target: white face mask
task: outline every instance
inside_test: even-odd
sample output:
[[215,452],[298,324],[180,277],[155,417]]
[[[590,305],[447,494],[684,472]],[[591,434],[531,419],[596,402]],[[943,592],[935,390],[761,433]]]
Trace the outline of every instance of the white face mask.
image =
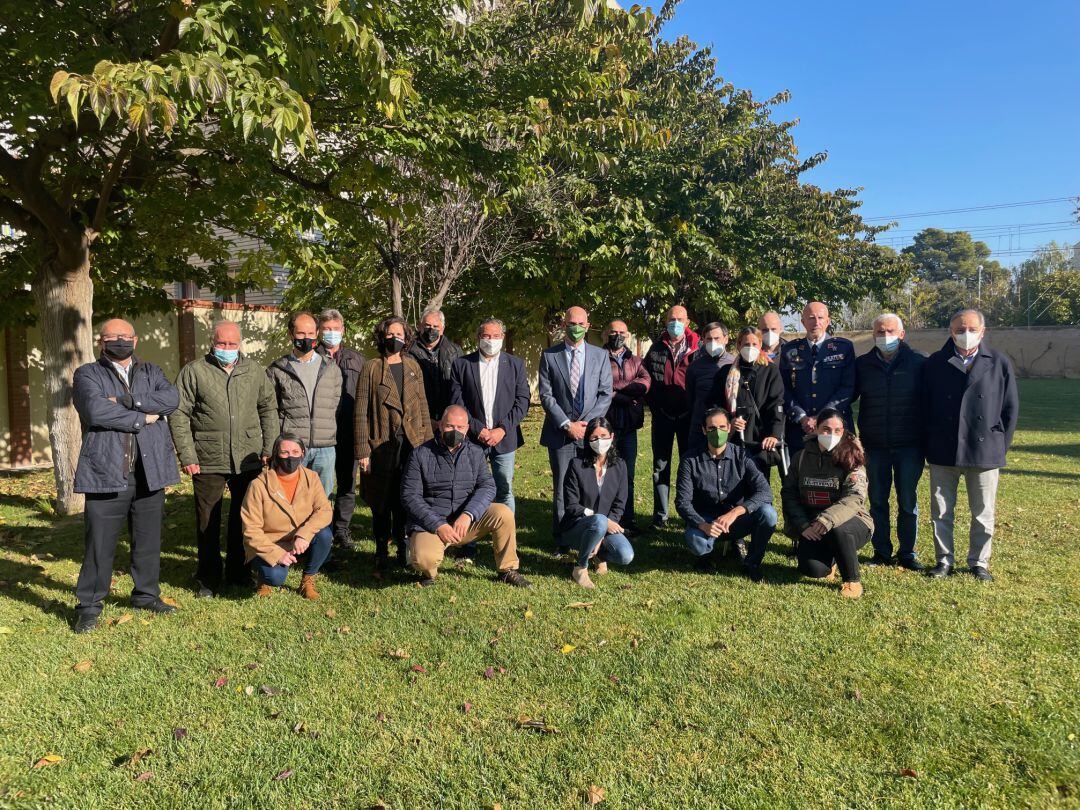
[[831,451],[840,443],[842,436],[841,434],[818,434],[817,439],[820,447],[827,452]]
[[897,335],[885,335],[883,336],[875,336],[875,346],[881,351],[887,353],[892,353],[899,347],[900,339]]
[[724,352],[726,344],[720,341],[706,341],[705,348],[710,357],[718,357]]
[[952,338],[956,346],[962,350],[968,351],[978,346],[981,338],[978,331],[965,331],[958,334],[954,334]]
[[742,347],[740,350],[740,355],[746,363],[752,364],[756,362],[760,355],[760,347],[747,345]]
[[480,339],[477,343],[482,354],[489,357],[495,355],[501,351],[503,343],[503,339]]
[[767,349],[777,345],[779,342],[779,333],[774,330],[763,330],[761,337],[762,343]]
[[594,452],[600,455],[606,454],[612,445],[614,439],[610,438],[595,438],[590,440],[590,446]]

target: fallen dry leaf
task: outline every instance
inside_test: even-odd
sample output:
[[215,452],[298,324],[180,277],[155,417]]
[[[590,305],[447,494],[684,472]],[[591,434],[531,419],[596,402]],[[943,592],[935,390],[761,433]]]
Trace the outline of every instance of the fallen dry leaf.
[[635,649],[639,647],[639,641],[637,638],[633,638],[632,637],[630,646]]
[[422,674],[426,674],[427,670],[423,666],[419,664],[413,664],[410,669],[413,672]]
[[387,720],[387,716],[381,711],[376,714],[375,718],[377,722],[381,723],[385,723]]
[[[244,695],[250,696],[254,694],[254,686],[248,685],[243,688]],[[238,689],[239,691],[239,686]]]
[[0,626],[0,635],[9,635],[14,633],[14,629],[9,626]]
[[471,703],[466,701],[463,705],[463,712],[467,714],[471,711],[473,707]]
[[175,608],[179,608],[180,606],[178,602],[174,599],[170,597],[166,596],[162,596],[161,601],[167,605],[171,606]]
[[293,733],[298,734],[302,734],[306,732],[307,728],[306,723],[302,721],[295,723],[292,729]]
[[294,770],[290,769],[286,769],[281,771],[276,775],[273,778],[274,781],[282,781],[287,779],[294,775]]
[[251,662],[246,665],[246,669],[253,671],[259,668],[260,664],[256,662]]
[[144,771],[135,776],[135,781],[142,782],[148,781],[153,778],[153,773],[149,771]]
[[333,608],[329,609],[325,612],[325,616],[329,618],[333,618],[337,615],[335,610]]
[[526,620],[531,619],[534,617],[534,613],[530,610],[527,609],[524,613],[524,617]]
[[180,741],[188,737],[188,732],[186,728],[174,728],[173,733],[174,740]]
[[548,724],[545,718],[533,719],[521,714],[517,719],[518,728],[536,731],[543,734],[557,734],[559,729]]
[[617,676],[613,675],[612,675],[608,677],[608,679],[612,684],[620,684],[620,680]]
[[576,650],[576,646],[568,643],[563,645],[560,651],[563,655],[571,653],[575,648]]
[[39,769],[57,764],[63,761],[63,757],[52,753],[50,753],[37,760],[32,767],[34,769]]
[[147,748],[139,749],[132,753],[119,756],[113,760],[113,765],[118,768],[128,765],[133,765],[139,763],[140,761],[149,757],[153,754],[153,748]]
[[228,684],[228,679],[223,676],[217,679],[214,683],[214,688],[222,688]]
[[120,625],[132,621],[134,618],[133,614],[129,613],[125,613],[116,619],[115,624]]
[[911,778],[918,778],[918,773],[914,769],[908,768],[902,768],[899,772],[902,777]]
[[91,669],[93,665],[92,661],[88,660],[84,660],[73,665],[72,670],[79,673],[86,673]]
[[339,634],[347,634],[351,633],[351,627],[344,625],[336,629]]
[[566,608],[571,609],[584,609],[586,610],[594,606],[594,602],[585,602],[580,601],[576,602],[573,602],[566,605]]
[[388,652],[388,656],[392,658],[399,659],[405,659],[409,658],[409,653],[405,650],[401,648],[397,648]]
[[281,694],[281,689],[268,685],[263,685],[259,688],[261,693],[267,696],[277,696]]
[[490,666],[484,670],[483,677],[486,679],[493,679],[495,674],[495,668]]
[[594,806],[604,801],[606,794],[606,790],[594,785],[590,785],[586,793],[586,798],[587,802],[590,806]]

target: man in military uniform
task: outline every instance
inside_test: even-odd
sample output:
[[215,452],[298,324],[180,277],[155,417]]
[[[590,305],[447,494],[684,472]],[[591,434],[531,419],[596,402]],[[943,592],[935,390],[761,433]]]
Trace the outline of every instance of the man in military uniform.
[[821,302],[808,303],[802,313],[802,322],[806,331],[806,337],[789,342],[783,346],[780,355],[780,369],[785,389],[785,406],[788,422],[786,433],[786,442],[792,454],[803,447],[803,437],[813,432],[816,427],[815,415],[826,408],[836,409],[842,414],[848,431],[853,429],[851,402],[855,387],[855,350],[852,341],[826,333],[830,322],[828,308]]

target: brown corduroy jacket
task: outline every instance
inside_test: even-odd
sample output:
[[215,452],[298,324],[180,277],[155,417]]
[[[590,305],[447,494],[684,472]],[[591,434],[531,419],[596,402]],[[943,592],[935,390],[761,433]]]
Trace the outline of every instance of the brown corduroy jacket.
[[293,551],[293,543],[298,536],[311,541],[317,532],[331,524],[333,510],[318,475],[310,469],[301,467],[299,481],[291,504],[286,497],[276,474],[272,469],[266,469],[252,482],[247,491],[241,511],[246,561],[249,562],[257,556],[272,565],[278,565],[284,553]]
[[355,414],[355,455],[357,459],[370,458],[370,473],[360,475],[360,494],[369,505],[378,508],[384,503],[394,470],[404,462],[405,453],[402,449],[418,447],[431,438],[432,434],[421,367],[413,357],[402,354],[404,403],[385,358],[370,359],[361,370],[356,393]]

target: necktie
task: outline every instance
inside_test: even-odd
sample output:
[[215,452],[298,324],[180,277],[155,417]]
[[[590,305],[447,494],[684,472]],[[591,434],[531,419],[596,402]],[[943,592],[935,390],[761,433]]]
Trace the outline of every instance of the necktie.
[[570,381],[571,395],[576,398],[578,391],[580,380],[581,371],[580,367],[579,352],[577,349],[571,349],[571,356]]
[[812,356],[815,360],[816,359],[818,352],[818,344],[813,344],[811,348],[812,348]]

